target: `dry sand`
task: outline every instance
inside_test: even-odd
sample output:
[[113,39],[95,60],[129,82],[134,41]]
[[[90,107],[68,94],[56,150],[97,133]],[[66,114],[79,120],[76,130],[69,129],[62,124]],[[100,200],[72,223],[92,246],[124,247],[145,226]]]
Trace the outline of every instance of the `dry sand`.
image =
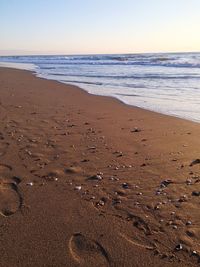
[[0,68],[0,236],[0,267],[56,266],[83,266],[87,267],[102,266],[130,267],[141,266],[174,266],[198,266],[200,259],[200,159],[200,125],[195,123],[128,106],[112,98],[90,95],[76,87],[34,77],[30,72]]

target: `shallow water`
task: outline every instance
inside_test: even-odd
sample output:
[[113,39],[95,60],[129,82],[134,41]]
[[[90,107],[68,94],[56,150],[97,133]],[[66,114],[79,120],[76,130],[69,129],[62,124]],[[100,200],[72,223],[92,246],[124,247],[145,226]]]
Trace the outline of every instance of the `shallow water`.
[[22,68],[30,70],[35,70],[37,76],[58,81],[77,85],[92,94],[101,95],[113,96],[128,104],[163,113],[200,122],[200,53],[167,53],[162,54],[141,54],[99,55],[43,56],[18,56],[0,57],[0,62],[15,63],[14,65],[8,65],[9,67]]

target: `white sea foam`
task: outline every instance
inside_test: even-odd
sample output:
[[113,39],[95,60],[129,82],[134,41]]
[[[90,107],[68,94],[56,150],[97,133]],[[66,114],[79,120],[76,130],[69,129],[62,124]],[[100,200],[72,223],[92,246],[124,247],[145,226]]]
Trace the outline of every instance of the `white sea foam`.
[[4,62],[0,62],[0,67],[12,68],[25,70],[34,71],[36,70],[36,66],[34,64],[28,63],[18,63]]

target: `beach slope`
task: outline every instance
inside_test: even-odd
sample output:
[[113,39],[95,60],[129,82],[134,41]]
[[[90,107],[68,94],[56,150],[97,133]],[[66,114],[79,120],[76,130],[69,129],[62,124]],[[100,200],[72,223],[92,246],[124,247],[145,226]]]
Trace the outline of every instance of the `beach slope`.
[[199,212],[200,194],[200,124],[128,106],[113,98],[90,95],[77,87],[35,77],[31,72],[19,70],[0,68],[0,242],[0,267],[44,266],[67,267],[83,266],[87,267],[100,266],[132,267],[147,266],[157,267],[198,266],[200,259],[200,216]]

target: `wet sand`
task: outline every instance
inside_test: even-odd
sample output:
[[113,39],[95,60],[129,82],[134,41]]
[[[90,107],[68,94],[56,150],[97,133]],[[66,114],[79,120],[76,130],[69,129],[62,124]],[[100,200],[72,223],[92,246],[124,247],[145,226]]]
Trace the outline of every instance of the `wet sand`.
[[90,95],[77,87],[37,78],[28,71],[0,68],[0,230],[0,267],[51,266],[82,266],[86,267],[101,266],[131,267],[140,266],[174,266],[199,266],[200,256],[200,215],[199,211],[200,197],[200,124],[128,106],[112,98]]

